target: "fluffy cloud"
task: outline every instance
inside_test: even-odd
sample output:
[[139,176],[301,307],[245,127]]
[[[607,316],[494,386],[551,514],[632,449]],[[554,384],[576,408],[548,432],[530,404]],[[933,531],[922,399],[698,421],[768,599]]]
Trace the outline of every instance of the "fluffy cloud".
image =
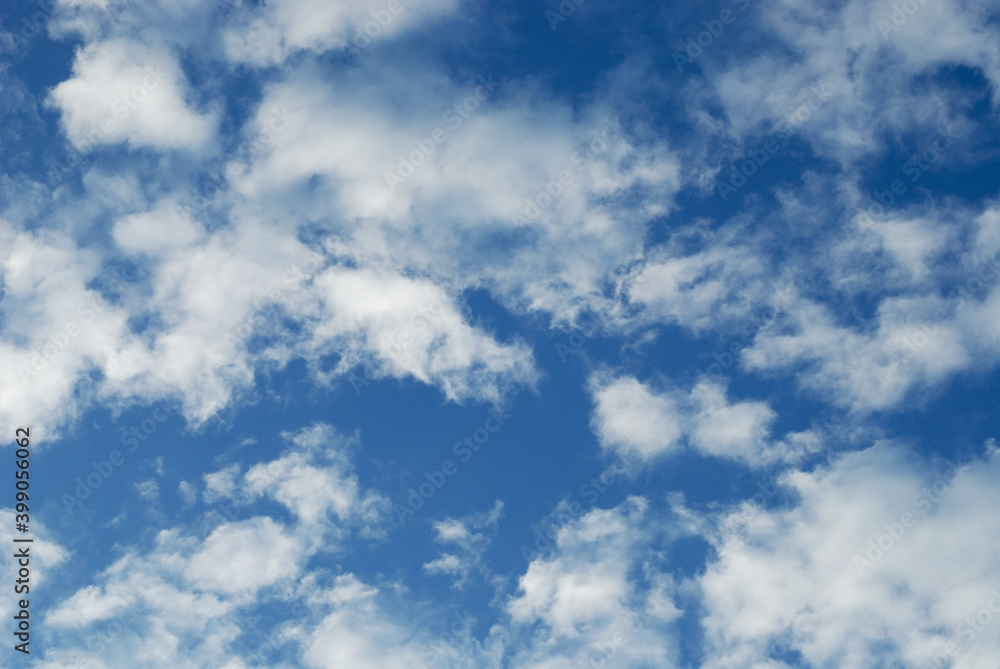
[[516,656],[518,666],[543,668],[588,661],[610,667],[626,667],[644,663],[673,666],[675,653],[670,626],[680,615],[671,598],[672,581],[648,562],[644,565],[653,586],[645,589],[638,587],[631,576],[637,563],[647,558],[645,548],[658,531],[647,520],[647,501],[640,498],[632,498],[617,508],[592,511],[563,527],[557,538],[557,548],[552,556],[533,559],[519,582],[519,594],[508,602],[507,609],[515,626],[543,623],[544,627]]
[[[337,533],[334,522],[344,527],[377,520],[378,493],[360,490],[347,452],[357,444],[336,434],[329,426],[319,424],[282,436],[290,445],[276,460],[255,464],[241,477],[239,465],[204,476],[212,508],[202,516],[203,524],[191,523],[159,531],[152,547],[131,546],[92,583],[81,588],[50,611],[45,620],[68,638],[65,644],[47,654],[48,661],[97,662],[99,666],[117,666],[131,657],[147,666],[244,666],[273,654],[276,648],[293,639],[303,643],[306,635],[323,630],[324,606],[346,605],[364,595],[365,590],[354,577],[345,574],[331,590],[306,585],[319,574],[306,569],[310,558]],[[281,606],[289,622],[262,631],[255,648],[265,639],[268,654],[262,657],[240,651],[256,605]],[[289,508],[296,516],[290,523],[265,515],[253,515],[241,520],[236,517],[257,498],[265,495]],[[43,564],[48,566],[61,551],[49,550]],[[334,517],[325,526],[321,524],[327,511]]]
[[4,368],[11,371],[0,383],[0,424],[11,434],[16,425],[36,425],[40,437],[56,436],[64,423],[75,418],[81,406],[85,406],[93,392],[93,383],[86,377],[105,353],[127,339],[127,312],[106,300],[124,286],[112,264],[101,267],[99,258],[94,254],[81,250],[64,235],[54,232],[17,232],[0,220],[3,298],[2,337],[0,341],[0,355]]
[[197,588],[208,591],[229,593],[246,592],[252,593],[261,588],[296,575],[304,558],[301,545],[285,532],[269,518],[253,519],[219,527],[207,537],[202,547],[190,558],[190,562],[185,571],[186,578]]
[[205,232],[198,222],[191,219],[186,212],[174,203],[168,201],[159,203],[157,207],[150,211],[133,214],[116,222],[112,231],[113,238],[118,246],[125,251],[136,254],[166,254],[172,251],[183,250],[202,240],[205,236]]
[[[22,420],[38,417],[53,430],[97,395],[124,404],[179,396],[188,419],[206,421],[251,387],[255,368],[282,365],[297,357],[311,361],[319,381],[343,379],[359,365],[370,367],[377,376],[411,377],[440,387],[450,399],[498,401],[511,386],[533,384],[537,378],[530,351],[519,342],[501,343],[467,323],[457,297],[429,280],[410,278],[382,270],[322,267],[327,260],[276,227],[249,219],[210,234],[192,214],[166,199],[147,209],[121,217],[113,227],[114,240],[142,266],[123,282],[111,264],[98,270],[98,258],[57,233],[29,234],[6,229],[5,306],[8,310],[0,352],[19,373],[0,388],[12,400],[4,405]],[[342,359],[333,374],[317,365],[319,358],[336,352]],[[298,337],[288,335],[288,318],[303,330]],[[89,370],[100,369],[100,382],[86,378]],[[43,268],[54,264],[62,268],[57,275]],[[149,324],[136,332],[136,318]]]
[[[680,183],[679,163],[660,137],[628,133],[604,105],[593,104],[575,119],[570,107],[541,93],[529,82],[503,81],[484,74],[458,82],[404,65],[365,65],[345,72],[339,86],[333,88],[313,67],[301,67],[267,91],[255,123],[266,123],[272,109],[295,109],[296,119],[264,148],[250,170],[232,180],[236,191],[269,200],[280,211],[335,207],[348,220],[331,240],[339,252],[365,264],[404,266],[450,284],[485,286],[520,307],[553,312],[560,321],[572,317],[584,307],[601,305],[618,271],[638,256],[642,248],[642,227],[624,228],[614,222],[631,217],[647,218],[668,212]],[[308,180],[317,185],[303,203],[301,186]],[[394,111],[399,97],[408,99],[406,115]],[[433,236],[426,221],[435,220]]]
[[61,83],[52,90],[52,102],[59,108],[67,135],[74,147],[86,154],[97,145],[124,142],[135,148],[148,147],[159,149],[198,149],[213,139],[215,121],[212,114],[198,112],[186,99],[187,84],[179,64],[170,52],[122,39],[89,44],[77,53],[73,68],[73,77]]
[[818,438],[810,432],[790,433],[781,442],[770,438],[770,426],[777,416],[765,402],[749,401],[729,403],[724,385],[705,379],[700,381],[686,394],[674,388],[659,392],[629,376],[614,378],[602,373],[591,378],[591,389],[595,406],[591,425],[604,447],[648,459],[673,452],[686,443],[703,454],[743,461],[752,467],[761,467],[784,462],[794,462],[818,447]]
[[[964,1],[908,3],[907,10],[873,0],[854,0],[833,6],[788,0],[749,11],[747,19],[759,33],[752,53],[737,58],[724,50],[709,50],[701,64],[710,71],[709,87],[725,109],[726,118],[736,135],[747,139],[757,133],[791,128],[809,140],[814,150],[850,166],[885,149],[885,135],[930,134],[953,123],[963,136],[968,128],[962,108],[969,93],[928,84],[922,79],[944,66],[978,68],[994,91],[1000,82],[996,26],[989,3]],[[921,104],[911,104],[914,95],[919,95]]]
[[359,522],[365,524],[369,532],[375,531],[383,514],[387,511],[387,501],[374,491],[361,489],[349,458],[350,451],[357,447],[356,441],[342,437],[325,424],[317,424],[296,433],[283,433],[283,437],[291,442],[291,447],[276,460],[255,465],[246,472],[238,489],[252,497],[267,496],[284,505],[304,524],[309,525],[324,521],[330,513],[341,522]]
[[[126,143],[155,151],[131,155],[144,166],[131,175],[111,175],[100,161],[79,167],[89,196],[61,201],[67,215],[82,208],[95,218],[110,217],[115,248],[102,255],[127,258],[139,271],[115,302],[112,317],[80,360],[66,356],[58,373],[49,373],[46,400],[31,406],[66,406],[63,415],[44,415],[56,427],[95,397],[119,406],[173,397],[193,423],[202,423],[248,395],[257,372],[304,358],[319,382],[342,381],[361,365],[375,378],[410,377],[440,387],[448,399],[498,402],[513,388],[534,385],[538,378],[529,348],[517,339],[502,343],[467,322],[462,291],[485,288],[512,308],[536,310],[565,323],[592,309],[612,318],[615,284],[642,252],[643,225],[619,226],[620,219],[647,219],[668,212],[681,182],[679,163],[663,140],[642,127],[622,128],[606,104],[590,104],[581,114],[528,81],[502,82],[488,75],[457,82],[425,68],[366,59],[330,78],[310,59],[294,61],[267,85],[233,136],[247,140],[221,154],[213,141],[219,99],[210,83],[186,77],[176,54],[209,60],[219,55],[184,41],[209,29],[202,7],[66,2],[52,19],[53,34],[79,33],[87,44],[77,53],[73,76],[53,89],[51,97],[74,146]],[[236,9],[225,17],[225,35],[254,32],[249,28],[274,13],[282,60],[293,51],[333,48],[338,30],[380,8],[364,3],[336,5],[317,13],[309,3],[288,2]],[[156,73],[123,118],[106,119],[123,80],[151,77],[147,65]],[[385,180],[428,141],[437,149],[396,188]],[[205,199],[188,175],[201,169],[220,176],[222,188]],[[293,232],[320,212],[325,221],[309,248]],[[186,166],[174,169],[155,159],[156,151],[187,147],[198,151],[171,158]],[[448,10],[443,3],[402,12],[408,21]],[[72,227],[66,246],[85,247],[86,226]],[[93,282],[97,249],[79,279]],[[390,41],[406,22],[394,21],[382,37]],[[6,337],[9,355],[31,354]],[[393,98],[408,96],[407,114],[398,113]],[[177,27],[176,38],[156,32],[156,25]],[[164,185],[155,195],[141,184],[151,179]],[[426,140],[439,128],[445,141]],[[271,58],[258,44],[253,57]]]
[[443,574],[455,577],[452,587],[461,588],[468,583],[473,570],[478,570],[485,576],[489,576],[489,571],[484,562],[483,556],[497,530],[497,526],[503,509],[503,503],[498,500],[490,511],[471,515],[460,519],[449,518],[434,523],[436,542],[457,552],[442,552],[438,558],[423,565],[425,571],[432,574]]
[[315,0],[279,0],[268,4],[244,9],[235,17],[234,24],[222,34],[226,53],[231,60],[261,66],[279,64],[298,51],[306,50],[318,52],[347,48],[350,53],[356,54],[381,41],[387,41],[433,18],[445,15],[459,4],[458,0],[431,0],[415,4],[401,0],[338,0],[334,3]]
[[798,654],[811,666],[865,667],[877,663],[922,666],[951,656],[951,666],[964,669],[992,664],[1000,657],[1000,599],[996,592],[999,575],[987,543],[997,530],[993,509],[998,459],[995,444],[981,457],[965,465],[937,467],[913,459],[903,447],[883,442],[863,452],[846,454],[828,467],[809,473],[788,473],[782,481],[800,500],[790,508],[767,510],[748,504],[720,518],[714,540],[719,559],[710,562],[700,582],[704,594],[707,667],[773,666],[788,653]]
[[[238,588],[232,578],[238,576],[250,578],[250,590],[255,590],[272,579],[258,566],[250,563],[234,554],[216,555],[223,563],[191,571],[192,559],[198,552],[197,539],[175,529],[160,532],[152,549],[145,553],[134,549],[108,567],[99,578],[99,584],[85,586],[53,608],[45,621],[63,634],[64,643],[45,654],[48,662],[80,663],[88,660],[103,668],[131,661],[153,667],[164,666],[201,667],[213,662],[222,667],[229,658],[222,648],[240,635],[229,618],[240,604],[230,596],[230,590]],[[224,570],[229,563],[236,566],[228,581],[217,582],[210,576],[216,570]],[[215,551],[222,547],[231,531],[223,529],[213,543]],[[210,586],[206,592],[196,587],[196,582]],[[238,542],[228,545],[236,549]]]
[[463,400],[469,398],[499,402],[505,389],[514,383],[534,384],[535,376],[530,350],[518,343],[500,344],[467,323],[448,294],[430,281],[416,280],[369,270],[330,268],[315,278],[313,285],[321,302],[309,345],[313,357],[335,352],[342,355],[337,371],[345,373],[354,366],[373,359],[380,373],[400,377],[412,376],[421,381],[439,386],[450,399]]
[[758,246],[760,242],[739,231],[739,225],[731,225],[721,232],[712,235],[700,234],[696,227],[689,234],[700,248],[693,252],[685,251],[682,244],[669,245],[650,255],[628,284],[628,298],[641,308],[635,316],[640,319],[678,324],[697,333],[710,329],[727,330],[732,323],[749,317],[752,312],[764,305],[776,306],[778,295],[764,285],[770,273],[766,268],[766,254]]
[[[31,519],[30,534],[20,534],[15,532],[16,523],[18,513],[14,507],[0,508],[0,538],[8,548],[3,560],[4,569],[10,575],[10,596],[0,603],[0,615],[11,621],[19,608],[19,601],[23,598],[29,601],[28,611],[31,621],[36,621],[39,614],[38,600],[34,596],[40,587],[44,589],[50,581],[50,573],[56,570],[67,561],[71,554],[65,547],[56,541],[49,528],[39,521],[37,514]],[[30,559],[28,582],[19,584],[29,586],[30,592],[15,593],[14,582],[19,577],[18,572],[22,566],[14,556],[15,551],[28,547]],[[31,543],[14,543],[14,539],[22,539],[27,537],[34,539]],[[81,611],[82,615],[87,616],[86,611]],[[37,646],[28,646],[33,650]]]
[[[998,359],[997,351],[987,343],[995,339],[995,327],[991,324],[1000,296],[995,280],[997,265],[994,259],[980,263],[978,271],[970,274],[949,299],[934,295],[914,295],[884,298],[871,323],[864,329],[841,324],[827,307],[809,300],[801,300],[788,310],[781,322],[758,333],[752,345],[742,353],[742,362],[749,370],[796,368],[801,385],[827,400],[856,411],[864,412],[897,406],[916,390],[926,392],[947,378],[978,365],[994,366]],[[975,293],[969,286],[979,286]],[[983,285],[990,286],[984,294]]]
[[[409,565],[373,566],[349,539],[392,541],[386,497],[353,466],[358,443],[322,423],[284,434],[275,454],[256,464],[228,461],[180,486],[185,511],[198,518],[120,546],[113,563],[50,610],[46,622],[54,638],[39,666],[286,667],[454,666],[468,669],[675,666],[691,655],[707,668],[913,664],[948,655],[956,669],[998,665],[997,568],[987,539],[996,535],[996,448],[967,464],[938,491],[939,470],[896,443],[827,458],[830,445],[811,430],[775,435],[782,393],[728,394],[760,379],[808,392],[796,413],[820,403],[853,411],[846,421],[878,433],[882,415],[931,396],[960,374],[995,370],[1000,342],[1000,207],[969,196],[983,190],[974,178],[943,198],[925,178],[890,203],[895,158],[908,181],[916,158],[945,136],[928,170],[988,163],[1000,59],[996,8],[982,0],[731,3],[741,17],[679,77],[657,69],[658,51],[622,23],[630,56],[619,58],[605,11],[582,9],[539,51],[511,27],[534,19],[516,8],[464,7],[457,0],[399,1],[59,0],[48,24],[50,37],[80,39],[65,79],[43,94],[70,143],[87,160],[45,181],[62,143],[36,151],[23,128],[44,128],[30,90],[2,71],[3,111],[32,117],[3,126],[22,172],[0,180],[0,369],[0,431],[26,422],[53,439],[87,409],[171,400],[195,428],[255,398],[262,377],[300,361],[316,386],[407,378],[437,389],[446,401],[503,404],[518,389],[543,387],[543,338],[586,317],[615,344],[585,350],[594,431],[601,447],[643,459],[654,482],[666,458],[683,450],[783,472],[781,503],[685,508],[677,491],[657,490],[561,523],[554,550],[501,573],[487,558],[502,510],[436,520]],[[601,372],[617,352],[676,337],[686,346],[729,339],[733,382],[660,383],[657,371]],[[701,198],[770,136],[787,140],[783,168],[721,202]],[[493,589],[485,626],[466,619],[448,634],[452,606],[425,600],[423,585],[453,579],[449,597],[467,596],[476,573]],[[612,37],[605,61],[547,49],[596,26]],[[42,536],[44,578],[69,554]],[[502,57],[505,51],[552,56],[543,69]],[[683,562],[696,534],[712,545],[691,569]],[[492,300],[505,323],[495,328],[478,310]],[[158,478],[136,488],[160,505]],[[688,10],[667,8],[649,26]]]
[[598,384],[593,389],[595,408],[593,424],[603,445],[617,447],[649,457],[672,450],[679,443],[684,431],[682,425],[685,419],[675,399],[668,394],[658,395],[634,378],[622,377],[604,385]]
[[324,539],[323,532],[337,531],[358,525],[366,536],[384,535],[380,525],[388,510],[388,501],[374,490],[362,488],[355,473],[352,458],[360,447],[357,437],[343,436],[326,423],[317,423],[295,432],[284,432],[281,436],[287,445],[280,456],[272,460],[255,464],[244,471],[240,464],[232,464],[203,476],[205,503],[218,506],[232,521],[241,509],[263,498],[279,503],[288,510],[303,529],[314,538],[308,543],[312,551]]

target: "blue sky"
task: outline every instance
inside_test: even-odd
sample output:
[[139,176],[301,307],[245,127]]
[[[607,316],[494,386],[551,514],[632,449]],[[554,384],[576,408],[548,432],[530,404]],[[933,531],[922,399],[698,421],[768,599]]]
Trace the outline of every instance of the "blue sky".
[[[623,668],[987,667],[1000,663],[999,487],[1000,233],[998,108],[1000,12],[988,2],[957,0],[656,3],[309,0],[243,2],[61,0],[2,7],[0,22],[0,422],[5,435],[32,426],[32,654],[5,649],[1,666],[200,668]],[[14,538],[14,508],[0,508],[3,537]],[[18,602],[0,598],[0,615],[11,620]]]

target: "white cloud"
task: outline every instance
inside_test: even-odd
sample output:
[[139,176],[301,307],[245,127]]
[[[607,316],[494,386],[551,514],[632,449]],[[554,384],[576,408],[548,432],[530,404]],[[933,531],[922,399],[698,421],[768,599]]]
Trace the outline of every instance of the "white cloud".
[[[56,436],[66,421],[75,419],[81,407],[88,405],[94,385],[86,377],[105,351],[120,344],[127,334],[127,314],[120,307],[109,304],[100,292],[113,277],[110,266],[100,267],[96,254],[78,249],[65,235],[54,232],[17,232],[0,219],[0,246],[3,316],[0,326],[0,364],[11,372],[0,381],[0,422],[11,434],[16,426],[25,424],[36,426],[40,438]],[[96,278],[97,289],[86,286]]]
[[[948,472],[915,460],[905,448],[883,442],[864,452],[845,454],[828,467],[809,473],[788,473],[782,481],[800,500],[792,507],[766,510],[747,504],[718,518],[717,555],[699,581],[704,594],[707,667],[765,666],[768,654],[782,648],[799,652],[810,666],[868,667],[878,663],[922,666],[945,655],[949,643],[958,651],[950,666],[960,669],[993,665],[1000,657],[1000,618],[979,625],[966,623],[989,604],[1000,576],[988,542],[997,533],[994,484],[999,459],[994,445],[983,458]],[[992,602],[1000,612],[1000,597]]]
[[105,620],[114,616],[126,608],[132,600],[119,593],[109,595],[97,586],[89,585],[79,590],[71,596],[63,601],[59,607],[51,612],[46,618],[46,622],[56,626],[73,628],[86,626],[96,621]]
[[197,502],[198,495],[197,488],[193,483],[186,481],[181,481],[178,486],[178,492],[186,508],[192,506]]
[[914,219],[891,218],[874,224],[871,229],[881,236],[883,245],[895,258],[900,265],[916,280],[924,279],[929,273],[929,264],[933,258],[944,254],[953,246],[952,241],[953,230],[949,230],[943,222]]
[[[96,397],[121,405],[179,397],[188,420],[204,422],[250,389],[255,368],[284,365],[296,357],[309,360],[319,381],[343,380],[359,364],[375,369],[377,377],[411,377],[439,387],[449,399],[499,402],[511,387],[534,384],[537,378],[530,351],[520,342],[501,343],[468,323],[456,295],[431,281],[380,269],[322,268],[323,259],[279,228],[248,217],[210,234],[170,198],[118,219],[114,227],[115,242],[145,264],[128,281],[119,281],[107,266],[98,271],[98,254],[82,250],[60,233],[21,234],[6,225],[3,270],[5,315],[0,355],[18,375],[0,386],[4,409],[19,420],[48,425],[52,432]],[[317,365],[320,357],[337,352],[342,361],[333,374]],[[139,332],[133,331],[129,317],[138,317],[149,324]],[[293,336],[285,325],[291,319],[302,332]],[[99,368],[99,380],[88,373]]]
[[[456,83],[432,72],[401,65],[392,68],[364,65],[346,72],[337,89],[311,67],[301,67],[267,91],[260,110],[294,108],[298,118],[263,150],[250,171],[233,180],[239,193],[264,199],[282,211],[333,205],[348,221],[335,239],[336,251],[365,265],[410,267],[450,284],[491,286],[496,294],[517,307],[549,311],[565,321],[590,304],[606,306],[607,284],[621,268],[642,254],[642,227],[617,224],[629,216],[644,219],[667,213],[680,184],[679,164],[661,138],[629,133],[614,122],[606,106],[594,104],[575,117],[569,106],[540,92],[531,82],[501,81],[485,75]],[[319,183],[308,202],[302,202],[299,184],[310,179]],[[395,98],[407,95],[407,114],[396,113]],[[407,163],[420,163],[398,184],[386,176],[410,172]],[[437,233],[430,235],[425,220],[434,220]]]
[[992,309],[1000,292],[995,287],[986,300],[980,301],[974,297],[949,300],[928,296],[886,298],[881,303],[872,326],[864,329],[838,324],[828,307],[803,300],[791,308],[785,326],[760,332],[752,345],[743,352],[742,362],[750,370],[801,368],[797,373],[801,385],[828,401],[862,412],[897,406],[912,390],[932,388],[949,376],[969,368],[976,361],[986,365],[996,364],[998,354],[982,345],[989,331],[976,326]]
[[243,477],[243,486],[250,496],[268,496],[287,507],[303,524],[310,525],[324,521],[328,514],[333,514],[341,522],[360,522],[367,525],[369,531],[376,531],[381,517],[387,509],[387,501],[374,491],[361,489],[349,458],[349,451],[356,445],[352,441],[338,434],[327,424],[315,424],[296,433],[283,433],[282,437],[293,444],[278,459],[251,467]]
[[685,418],[675,398],[668,394],[656,394],[633,377],[622,377],[603,385],[592,380],[592,392],[594,397],[595,409],[592,424],[602,444],[638,454],[646,458],[673,450],[679,443],[684,431]]
[[158,149],[199,149],[213,138],[215,121],[212,113],[202,113],[192,108],[186,100],[187,84],[176,58],[166,50],[153,48],[128,40],[111,40],[89,44],[76,53],[72,77],[56,86],[51,93],[53,103],[59,108],[67,135],[75,148],[86,154],[96,145],[126,142],[133,147],[150,147]]
[[[48,527],[42,523],[37,512],[31,515],[28,534],[16,532],[16,523],[23,519],[16,518],[19,514],[14,507],[0,508],[0,538],[6,548],[3,564],[8,575],[9,596],[0,601],[0,614],[4,619],[13,621],[20,608],[19,603],[21,599],[28,599],[29,621],[36,621],[41,611],[34,594],[41,588],[46,588],[50,582],[50,574],[71,557],[71,553],[57,541]],[[29,561],[27,582],[15,583],[24,577],[18,573],[22,566],[15,554],[27,548]],[[15,543],[14,539],[33,538],[32,542]],[[21,588],[27,585],[29,592],[16,592],[16,588]],[[29,650],[35,650],[37,645],[29,645]],[[9,457],[13,458],[13,452],[8,450]],[[37,637],[32,637],[31,641],[36,641]]]
[[590,384],[595,406],[591,425],[604,448],[649,459],[676,451],[685,443],[705,454],[742,461],[755,468],[782,462],[794,462],[816,447],[816,440],[803,433],[789,433],[783,441],[772,441],[769,428],[777,416],[767,403],[757,401],[744,401],[732,403],[727,399],[725,386],[707,379],[700,380],[687,394],[671,388],[659,392],[629,376],[613,378],[600,374],[592,377]]
[[159,499],[159,486],[156,480],[152,479],[148,479],[139,482],[134,485],[139,495],[140,499],[154,501]]
[[901,14],[903,25],[893,25],[896,6],[873,0],[853,0],[835,5],[785,0],[742,14],[762,36],[748,52],[737,57],[720,49],[708,49],[699,64],[708,71],[707,83],[724,108],[726,121],[738,137],[747,138],[790,122],[818,153],[850,166],[885,149],[887,139],[907,133],[929,134],[954,122],[959,137],[970,131],[962,109],[967,94],[921,81],[942,66],[977,68],[995,91],[1000,81],[996,23],[988,18],[993,10],[988,2],[951,1],[915,3],[913,11]]
[[307,666],[318,667],[343,666],[368,667],[372,669],[386,669],[417,664],[420,660],[420,646],[408,641],[409,630],[364,610],[339,610],[327,616],[313,635],[303,655]]
[[[287,548],[281,533],[269,520],[256,519],[221,529],[205,544],[177,529],[160,531],[153,547],[145,552],[133,547],[101,573],[96,584],[85,586],[50,610],[45,622],[71,632],[59,646],[45,650],[45,660],[59,666],[91,662],[102,668],[132,664],[151,667],[181,667],[188,669],[225,665],[234,658],[227,648],[241,633],[232,616],[253,597],[247,594],[289,573],[274,562],[279,557],[295,558],[295,554],[283,555]],[[246,545],[251,536],[279,540],[271,549],[261,544]],[[261,555],[262,561],[256,564],[250,555]],[[239,578],[249,579],[243,585]]]
[[707,381],[701,381],[692,389],[691,396],[698,408],[690,435],[691,444],[706,453],[733,458],[745,459],[752,464],[766,460],[771,455],[766,444],[770,431],[769,427],[776,417],[776,413],[765,403],[757,401],[747,401],[729,404],[724,387]]
[[342,435],[326,423],[316,423],[299,430],[280,434],[286,445],[277,458],[255,464],[244,472],[241,464],[232,464],[204,475],[204,503],[217,506],[231,520],[235,519],[240,510],[263,498],[275,501],[285,507],[294,517],[299,531],[309,536],[309,550],[343,536],[349,528],[358,527],[364,537],[377,538],[386,535],[382,524],[389,510],[389,501],[377,491],[361,487],[351,459],[359,448],[359,438]]
[[[669,625],[681,615],[671,597],[672,583],[669,577],[655,571],[654,560],[644,552],[657,529],[647,521],[647,501],[640,498],[631,498],[617,508],[592,511],[562,528],[557,537],[557,549],[552,556],[534,558],[519,581],[519,594],[506,604],[515,627],[541,622],[545,626],[515,655],[517,667],[555,667],[587,661],[610,667],[626,667],[654,663],[660,666],[672,666],[677,650]],[[653,587],[643,591],[632,579],[636,563],[644,564],[645,575],[653,582]]]
[[239,486],[240,472],[240,465],[233,464],[217,471],[208,473],[203,476],[205,487],[203,495],[205,502],[210,504],[222,499],[233,498],[244,493]]
[[757,242],[737,233],[735,227],[715,236],[700,240],[703,248],[691,253],[668,247],[649,257],[630,282],[628,294],[631,301],[643,307],[636,317],[678,324],[697,333],[710,329],[720,329],[736,319],[745,319],[754,308],[774,298],[774,286],[765,287],[764,279],[767,275],[760,250],[754,248]]
[[202,240],[206,234],[198,223],[191,220],[187,213],[173,202],[161,202],[156,209],[128,216],[116,222],[112,231],[115,242],[122,249],[130,253],[159,254],[184,249]]
[[243,7],[230,28],[223,32],[226,54],[231,60],[261,66],[279,64],[300,50],[323,52],[333,49],[352,48],[357,53],[383,40],[388,40],[428,20],[445,14],[459,5],[458,0],[429,0],[416,4],[401,0],[339,0],[332,2],[317,0],[279,0],[259,6]]
[[[345,573],[332,591],[306,585],[324,573],[307,571],[306,565],[317,551],[330,548],[330,537],[310,514],[322,509],[307,498],[259,475],[275,462],[272,472],[301,487],[306,496],[321,495],[322,487],[304,488],[312,477],[348,494],[352,508],[339,509],[341,516],[359,516],[363,522],[378,520],[367,516],[379,495],[359,489],[346,450],[352,444],[321,423],[293,433],[282,434],[291,446],[276,460],[251,467],[245,477],[237,466],[204,476],[209,501],[235,495],[239,506],[249,503],[243,488],[250,486],[252,495],[266,494],[287,505],[298,517],[290,523],[257,514],[236,522],[223,522],[213,508],[203,518],[216,524],[204,539],[197,535],[195,522],[160,531],[152,547],[131,546],[91,584],[70,595],[51,610],[46,622],[75,633],[46,654],[47,661],[81,662],[83,658],[121,667],[129,658],[145,667],[169,667],[254,666],[262,659],[237,650],[247,645],[235,643],[244,635],[254,638],[253,650],[269,643],[271,652],[289,642],[304,649],[310,645],[307,638],[319,630],[310,621],[322,619],[312,611],[358,605],[378,592]],[[291,617],[271,630],[257,634],[254,607],[270,602],[280,606]],[[113,636],[93,634],[95,627],[118,627]],[[59,551],[47,548],[46,566]],[[91,639],[104,638],[98,647]]]
[[515,384],[533,384],[536,377],[530,351],[519,343],[499,344],[489,336],[466,323],[454,302],[444,290],[427,280],[416,280],[375,271],[330,268],[313,280],[321,305],[318,321],[312,329],[312,346],[317,356],[338,349],[342,357],[338,369],[342,373],[373,357],[382,373],[399,377],[412,376],[423,382],[439,386],[450,399],[462,400],[470,398],[498,403],[507,388]]
[[205,541],[204,546],[190,558],[190,562],[185,571],[186,578],[195,586],[205,590],[231,594],[246,592],[252,593],[258,589],[296,576],[305,558],[300,542],[269,518],[255,518],[243,522],[224,525],[215,530]]
[[434,523],[436,542],[459,552],[460,554],[441,552],[438,558],[424,564],[422,569],[431,574],[442,574],[454,576],[453,588],[462,588],[468,583],[472,572],[477,570],[487,577],[491,574],[484,560],[484,554],[497,530],[504,504],[498,500],[490,511],[470,515],[460,519],[449,518]]

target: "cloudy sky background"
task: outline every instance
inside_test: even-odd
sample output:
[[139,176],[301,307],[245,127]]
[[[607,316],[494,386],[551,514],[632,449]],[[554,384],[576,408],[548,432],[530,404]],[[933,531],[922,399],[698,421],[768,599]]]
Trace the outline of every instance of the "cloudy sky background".
[[[1000,8],[986,0],[633,2],[474,3],[467,0],[61,1],[4,5],[0,42],[0,435],[30,424],[33,437],[33,655],[15,661],[46,669],[124,667],[609,668],[996,667],[1000,662],[1000,450],[1000,203],[996,176],[1000,167]],[[8,505],[0,531],[9,544],[15,522]],[[5,596],[0,611],[8,620],[16,601]]]

